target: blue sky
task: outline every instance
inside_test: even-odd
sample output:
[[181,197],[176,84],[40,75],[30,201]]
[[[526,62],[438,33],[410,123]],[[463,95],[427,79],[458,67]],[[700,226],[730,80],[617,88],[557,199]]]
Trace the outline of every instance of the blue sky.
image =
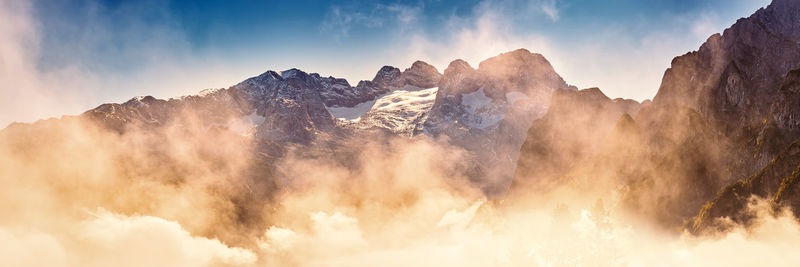
[[[465,59],[474,66],[483,59],[520,47],[543,54],[568,82],[582,88],[598,86],[609,96],[640,100],[652,98],[672,57],[694,50],[712,33],[719,32],[737,20],[768,4],[767,0],[716,0],[700,1],[678,0],[511,0],[353,1],[257,1],[253,0],[231,1],[44,1],[0,0],[0,61],[0,82],[12,85],[0,90],[0,126],[12,121],[27,121],[63,114],[75,114],[104,102],[120,102],[137,95],[152,95],[162,98],[191,94],[206,88],[226,87],[270,69],[281,70],[296,67],[307,71],[347,78],[353,84],[362,79],[370,79],[382,65],[392,65],[405,69],[417,58],[431,63],[442,71],[452,59]],[[19,98],[36,98],[36,104],[24,104]]]

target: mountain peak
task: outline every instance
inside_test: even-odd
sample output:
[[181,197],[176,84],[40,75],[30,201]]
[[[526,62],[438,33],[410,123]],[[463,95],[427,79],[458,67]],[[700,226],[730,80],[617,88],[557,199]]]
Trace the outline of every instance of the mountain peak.
[[382,86],[391,86],[396,84],[402,73],[398,68],[391,66],[386,66],[382,67],[377,73],[373,79],[372,82]]
[[471,66],[465,61],[461,59],[457,59],[453,61],[452,61],[445,70],[444,73],[447,76],[449,76],[456,73],[460,73],[473,70],[475,69]]
[[541,54],[533,53],[526,49],[518,49],[510,52],[502,53],[499,55],[488,59],[481,62],[478,67],[478,70],[491,72],[499,70],[501,71],[517,69],[521,66],[528,65],[540,65],[552,69],[549,62]]
[[422,88],[428,88],[437,87],[442,75],[438,71],[435,67],[425,62],[417,60],[413,63],[411,67],[406,69],[402,74],[402,80],[405,85],[410,85]]
[[749,17],[740,19],[721,34],[714,34],[696,51],[675,58],[664,74],[661,85],[653,101],[655,104],[682,105],[696,110],[724,128],[736,125],[759,125],[769,110],[783,77],[792,69],[800,64],[800,1],[792,0],[774,0],[770,5],[757,11]]
[[292,68],[281,72],[280,76],[285,79],[294,78],[296,77],[300,78],[308,76],[309,75],[305,72],[296,68]]
[[757,19],[771,32],[789,37],[797,42],[800,37],[800,1],[792,0],[773,0],[771,4],[765,8],[760,9],[751,17]]
[[435,67],[426,62],[420,60],[416,60],[418,61],[413,62],[410,68],[406,69],[407,70],[411,69],[426,68],[431,68],[435,69]]

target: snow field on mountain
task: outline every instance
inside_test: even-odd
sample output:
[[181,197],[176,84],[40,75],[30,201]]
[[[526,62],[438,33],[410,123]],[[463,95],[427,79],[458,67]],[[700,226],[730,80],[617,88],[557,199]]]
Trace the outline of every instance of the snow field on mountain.
[[364,102],[352,107],[326,107],[331,114],[338,119],[356,122],[369,112],[401,112],[404,114],[416,114],[427,111],[431,106],[436,97],[437,87],[426,89],[407,85],[395,89],[391,92],[380,97],[374,100]]

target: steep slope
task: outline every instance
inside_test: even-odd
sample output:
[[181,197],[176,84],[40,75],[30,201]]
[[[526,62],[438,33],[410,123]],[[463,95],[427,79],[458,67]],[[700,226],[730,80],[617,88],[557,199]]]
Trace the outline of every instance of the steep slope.
[[[797,141],[800,136],[800,124],[798,120],[800,113],[800,64],[798,56],[800,52],[800,5],[797,1],[775,0],[767,8],[759,10],[749,18],[743,19],[726,31],[731,37],[726,41],[731,61],[740,71],[719,77],[736,82],[738,77],[744,77],[744,82],[737,88],[732,81],[725,84],[728,94],[739,92],[742,100],[729,102],[744,103],[737,106],[723,105],[715,109],[709,109],[715,117],[733,120],[726,129],[736,129],[736,122],[743,124],[741,138],[746,142],[743,146],[750,156],[742,159],[740,165],[751,166],[741,173],[756,173],[729,185],[719,192],[714,199],[709,201],[697,215],[685,225],[693,233],[704,233],[717,229],[726,228],[731,222],[749,224],[752,218],[748,211],[747,206],[751,197],[769,198],[776,208],[788,205],[797,214],[796,174],[797,162]],[[740,121],[724,116],[741,116]],[[721,218],[729,218],[727,222]]]
[[[675,58],[667,71],[652,105],[644,108],[635,117],[634,123],[639,129],[635,144],[616,148],[613,153],[605,148],[597,149],[595,143],[606,140],[599,136],[586,135],[587,141],[563,139],[542,141],[536,139],[546,139],[550,126],[544,130],[532,128],[519,167],[524,172],[542,176],[531,180],[553,182],[560,184],[582,180],[592,173],[609,172],[616,175],[594,175],[615,179],[622,188],[624,203],[631,211],[669,227],[679,226],[685,220],[693,215],[723,187],[762,168],[792,141],[798,138],[795,115],[800,109],[796,102],[797,97],[794,78],[798,74],[790,71],[800,66],[800,2],[788,0],[775,0],[772,4],[737,22],[722,34],[713,35],[697,51]],[[638,154],[640,159],[624,164],[586,155],[615,155],[622,158],[635,159]],[[576,121],[588,114],[569,114],[569,118],[561,118],[557,121]],[[790,175],[794,168],[787,168],[784,177]],[[558,135],[570,136],[566,130]],[[565,143],[555,148],[553,143]],[[587,104],[575,104],[574,108]]]
[[[797,169],[800,164],[800,143],[798,139],[800,128],[798,121],[800,117],[800,75],[800,69],[796,69],[789,72],[784,78],[771,106],[769,115],[765,118],[756,141],[757,150],[777,154],[763,169],[751,176],[729,185],[718,193],[715,198],[707,203],[696,217],[685,225],[693,232],[700,233],[713,229],[723,229],[728,226],[721,218],[727,218],[736,223],[749,224],[753,214],[748,213],[747,206],[752,196],[769,199],[777,206],[788,205],[797,214],[800,209],[797,200],[800,196],[797,191],[796,179]],[[795,138],[794,142],[787,147],[782,144],[790,142]]]
[[[687,222],[686,228],[695,233],[701,233],[711,230],[723,230],[730,226],[730,222],[748,225],[754,217],[747,208],[752,196],[771,200],[773,204],[788,205],[796,214],[800,213],[800,207],[797,180],[800,163],[800,139],[790,145],[787,149],[782,152],[761,171],[745,179],[740,180],[726,187],[717,194],[715,198],[706,204],[695,218]],[[723,220],[724,217],[731,221]]]
[[[631,145],[587,152],[591,147],[575,141],[567,141],[568,145],[562,148],[569,152],[571,147],[586,154],[613,156],[629,160],[626,165],[596,156],[583,161],[571,160],[565,170],[560,170],[565,164],[553,163],[555,167],[546,166],[537,169],[555,169],[560,183],[586,180],[589,176],[615,180],[627,211],[672,229],[681,225],[700,210],[703,205],[729,184],[759,170],[792,141],[798,138],[793,116],[800,108],[794,104],[796,97],[790,78],[797,75],[789,71],[800,65],[800,36],[798,32],[800,1],[775,0],[772,4],[749,17],[738,21],[721,35],[714,35],[697,51],[675,58],[667,71],[652,105],[644,108],[635,117],[634,123],[639,130]],[[792,175],[793,167],[782,169],[783,177]],[[752,193],[743,193],[745,200]]]
[[[752,140],[759,134],[763,120],[767,118],[784,77],[789,71],[800,66],[800,4],[795,0],[775,0],[768,7],[759,10],[749,17],[739,20],[721,35],[717,34],[710,37],[696,52],[692,52],[674,59],[670,68],[665,73],[661,86],[653,102],[658,105],[684,105],[696,110],[716,128],[726,135],[743,141]],[[769,150],[760,150],[751,143],[750,147],[756,155],[756,162],[750,163],[752,173],[764,166],[779,151]],[[789,144],[784,142],[778,147],[784,147]]]

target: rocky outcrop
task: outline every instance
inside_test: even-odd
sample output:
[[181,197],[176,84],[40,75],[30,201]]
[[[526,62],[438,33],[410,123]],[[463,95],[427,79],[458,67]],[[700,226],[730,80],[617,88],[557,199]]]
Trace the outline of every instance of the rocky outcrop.
[[[760,126],[755,141],[755,151],[761,155],[777,155],[767,163],[765,167],[756,173],[744,179],[739,180],[727,186],[716,194],[715,198],[707,203],[693,219],[686,222],[686,228],[697,234],[707,233],[727,229],[733,223],[749,225],[755,216],[748,208],[753,196],[768,200],[776,207],[789,206],[797,217],[800,213],[800,196],[797,180],[800,161],[800,127],[800,69],[795,69],[786,74],[778,89],[768,115]],[[791,143],[787,148],[786,143]]]
[[[729,137],[743,141],[754,140],[770,114],[772,106],[780,92],[783,79],[789,71],[800,66],[800,9],[800,4],[792,0],[776,0],[767,7],[759,10],[749,17],[739,20],[722,34],[713,35],[696,52],[692,52],[674,59],[671,67],[665,73],[661,86],[653,102],[658,105],[683,105],[698,111],[717,129]],[[773,150],[759,150],[752,142],[749,146],[756,155],[752,171],[758,170],[778,153]],[[778,146],[785,147],[791,139]]]
[[749,225],[756,216],[748,207],[753,197],[770,200],[774,206],[789,206],[797,216],[800,212],[800,187],[797,183],[798,176],[798,168],[800,168],[800,141],[799,139],[782,152],[764,168],[756,174],[727,186],[717,194],[715,198],[704,205],[697,216],[687,222],[686,228],[697,234],[726,230],[734,223],[745,225]]
[[717,34],[712,36],[701,46],[700,50],[675,58],[671,67],[666,72],[660,88],[654,100],[655,104],[674,104],[685,105],[698,111],[705,116],[729,130],[733,131],[743,124],[757,124],[766,116],[783,78],[790,70],[800,66],[800,22],[800,5],[791,0],[776,0],[765,9],[761,9],[751,16],[738,21],[721,35]]
[[[694,152],[683,153],[687,156],[697,154],[706,155],[690,161],[679,161],[690,177],[665,181],[661,184],[689,182],[682,191],[698,193],[692,196],[678,195],[660,201],[678,203],[675,216],[686,214],[686,209],[694,209],[712,190],[720,185],[724,187],[696,218],[684,224],[695,232],[702,232],[704,227],[715,226],[711,223],[722,217],[730,217],[735,222],[746,223],[747,217],[743,215],[747,200],[752,196],[770,197],[777,189],[781,179],[791,175],[796,166],[776,168],[775,161],[779,161],[789,144],[800,137],[794,118],[800,113],[795,85],[799,74],[792,70],[800,65],[800,2],[789,0],[775,0],[767,7],[759,10],[749,17],[741,19],[721,34],[712,35],[697,51],[675,58],[667,71],[654,101],[655,110],[671,107],[684,107],[697,112],[697,125],[708,124],[709,129],[701,131],[689,130],[680,139],[662,138],[665,142],[651,144],[662,150],[683,151],[692,148],[681,144],[691,144],[695,147],[708,147]],[[765,173],[774,172],[769,191],[761,186]],[[662,116],[658,119],[651,120],[653,124],[660,125],[676,115]],[[709,153],[707,149],[716,149],[716,153]]]

